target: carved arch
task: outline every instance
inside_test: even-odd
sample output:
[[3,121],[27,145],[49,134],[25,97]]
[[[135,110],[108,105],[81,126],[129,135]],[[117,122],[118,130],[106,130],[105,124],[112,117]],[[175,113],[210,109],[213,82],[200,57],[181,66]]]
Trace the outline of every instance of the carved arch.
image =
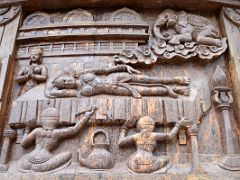
[[110,15],[110,20],[113,21],[118,21],[133,22],[139,22],[139,21],[141,22],[142,20],[139,14],[136,12],[128,8],[124,8],[120,9],[112,13],[111,17]]
[[89,22],[92,22],[94,19],[94,17],[90,12],[79,8],[79,9],[74,10],[69,12],[64,16],[63,21],[64,22],[87,22],[85,21]]
[[31,26],[42,25],[46,25],[51,23],[51,18],[49,14],[42,12],[36,12],[32,14],[31,14],[25,18],[24,23],[23,21],[23,26]]

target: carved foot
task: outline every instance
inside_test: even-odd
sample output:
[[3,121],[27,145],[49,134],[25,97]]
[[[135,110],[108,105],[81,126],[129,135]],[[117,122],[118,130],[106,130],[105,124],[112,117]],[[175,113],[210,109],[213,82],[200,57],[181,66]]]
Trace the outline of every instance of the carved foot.
[[174,80],[175,83],[181,85],[189,85],[191,83],[191,79],[189,77],[183,76],[185,77],[175,77]]
[[215,39],[214,41],[214,45],[218,47],[221,47],[222,45],[222,41],[219,39]]
[[186,96],[189,96],[190,92],[190,88],[188,87],[175,87],[174,90],[175,93]]
[[0,172],[7,172],[7,171],[9,167],[7,164],[0,164]]
[[226,155],[220,160],[218,165],[222,168],[227,170],[234,171],[240,171],[240,154],[229,154],[227,155]]

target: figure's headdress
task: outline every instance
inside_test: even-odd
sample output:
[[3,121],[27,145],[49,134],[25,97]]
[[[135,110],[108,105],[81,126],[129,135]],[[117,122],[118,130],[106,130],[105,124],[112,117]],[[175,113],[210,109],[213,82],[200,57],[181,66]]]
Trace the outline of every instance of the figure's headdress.
[[155,121],[150,117],[148,116],[144,116],[140,118],[137,123],[137,129],[141,130],[139,129],[141,129],[146,125],[155,125]]
[[48,107],[50,108],[46,108],[46,109],[42,111],[41,116],[42,117],[46,117],[50,120],[54,120],[58,118],[59,118],[59,113],[57,109],[56,108]]
[[[38,62],[39,63],[43,62],[42,61],[43,52],[42,48],[38,47],[35,47],[31,52],[31,54],[34,52],[38,54],[40,54],[40,56]],[[31,65],[31,60],[30,63]]]

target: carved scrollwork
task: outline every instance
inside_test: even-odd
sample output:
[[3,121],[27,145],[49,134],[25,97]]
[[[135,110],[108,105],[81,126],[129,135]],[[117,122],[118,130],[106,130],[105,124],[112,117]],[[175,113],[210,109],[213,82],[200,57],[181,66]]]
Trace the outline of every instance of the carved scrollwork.
[[126,8],[123,8],[118,10],[114,12],[113,12],[110,18],[110,21],[127,22],[141,22],[142,20],[138,13],[137,13],[134,11],[130,9]]
[[222,42],[223,45],[221,47],[204,45],[202,44],[198,44],[195,42],[186,42],[183,44],[173,45],[167,44],[167,42],[163,40],[157,41],[152,45],[152,49],[155,55],[156,54],[161,60],[159,61],[164,61],[164,59],[169,60],[169,59],[173,59],[174,57],[178,57],[182,59],[189,59],[193,57],[197,56],[201,59],[208,61],[218,57],[219,56],[226,50],[227,46],[227,39],[223,37]]
[[66,14],[63,18],[63,22],[70,22],[68,23],[77,22],[92,22],[94,19],[93,15],[88,11],[81,9],[77,9],[72,11],[71,11]]
[[46,25],[50,24],[51,20],[51,18],[49,14],[42,12],[36,12],[32,14],[31,14],[25,18],[24,23],[23,21],[23,26],[31,26]]
[[148,65],[156,63],[157,59],[156,56],[153,56],[151,51],[148,46],[143,45],[141,46],[139,46],[137,50],[124,50],[118,55],[114,56],[114,61],[118,64],[122,64],[120,63],[127,64],[143,64]]
[[14,18],[15,18],[19,11],[20,11],[21,7],[19,6],[11,6],[13,7],[0,8],[0,26],[5,24],[12,20]]
[[158,16],[154,24],[153,29],[153,34],[156,39],[153,40],[152,47],[153,52],[161,59],[171,59],[175,57],[178,57],[182,59],[189,59],[193,57],[197,56],[201,59],[206,60],[210,60],[219,56],[225,51],[227,47],[226,38],[220,39],[220,33],[218,28],[209,20],[204,17],[198,15],[192,14],[187,13],[183,11],[177,12],[170,9],[166,9]]
[[226,7],[224,8],[223,9],[224,15],[230,20],[238,26],[240,26],[240,9],[237,9]]

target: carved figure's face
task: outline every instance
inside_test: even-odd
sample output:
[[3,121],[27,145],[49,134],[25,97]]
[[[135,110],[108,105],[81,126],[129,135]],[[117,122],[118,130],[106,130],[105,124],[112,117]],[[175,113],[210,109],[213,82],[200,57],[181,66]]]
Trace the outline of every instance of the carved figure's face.
[[63,75],[59,77],[52,82],[54,86],[55,87],[59,89],[76,89],[77,87],[76,83],[76,79],[73,77],[69,75]]
[[58,123],[59,117],[41,117],[41,122],[43,129],[55,129],[57,127]]
[[137,129],[139,132],[144,131],[153,132],[155,128],[155,123],[154,121],[151,117],[145,116],[141,118],[140,118],[137,124]]
[[42,55],[40,51],[41,50],[33,50],[31,54],[31,58],[30,56],[31,60],[31,62],[35,63],[40,62],[40,59]]

